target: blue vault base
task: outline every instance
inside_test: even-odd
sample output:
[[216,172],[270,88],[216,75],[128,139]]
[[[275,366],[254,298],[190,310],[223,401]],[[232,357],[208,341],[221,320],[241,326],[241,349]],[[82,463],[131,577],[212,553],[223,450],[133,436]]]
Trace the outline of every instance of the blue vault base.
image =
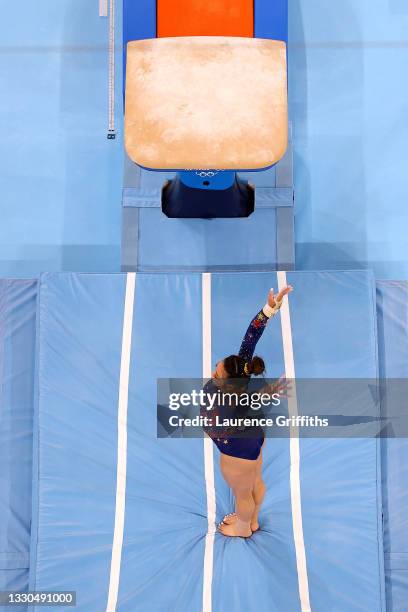
[[292,166],[292,148],[290,143],[284,158],[272,168],[257,172],[239,172],[238,177],[244,181],[248,181],[255,186],[255,211],[247,218],[186,219],[168,218],[162,211],[162,188],[165,182],[174,178],[175,173],[148,171],[137,166],[126,155],[124,174],[122,240],[122,271],[167,271],[274,270],[292,270],[294,266],[294,196]]

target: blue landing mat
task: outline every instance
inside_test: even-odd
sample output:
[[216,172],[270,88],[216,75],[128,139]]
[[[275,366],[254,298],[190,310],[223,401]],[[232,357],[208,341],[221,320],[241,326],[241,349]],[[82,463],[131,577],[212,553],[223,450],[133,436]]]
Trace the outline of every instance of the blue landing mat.
[[[387,611],[392,612],[406,612],[408,599],[408,469],[407,465],[408,449],[408,440],[404,438],[389,439],[383,438],[382,443],[384,536],[385,570],[386,581]],[[379,340],[379,358],[381,377],[392,379],[408,379],[408,281],[377,281],[377,297]],[[392,383],[385,381],[385,391],[382,408],[385,416],[390,409],[391,401],[401,401],[400,396],[396,399],[392,392]]]
[[[28,582],[31,506],[32,459],[32,423],[34,376],[35,331],[37,283],[33,281],[0,280],[0,590],[27,590]],[[11,609],[0,606],[0,611]],[[19,605],[18,610],[26,609]]]
[[[203,369],[203,330],[202,309],[209,294],[202,291],[202,274],[184,274],[137,274],[133,309],[128,305],[133,275],[44,275],[41,282],[38,362],[40,366],[36,418],[37,428],[35,457],[38,482],[34,502],[30,587],[77,590],[77,611],[107,610],[108,593],[114,590],[111,567],[114,533],[117,460],[125,458],[127,469],[125,516],[120,563],[112,563],[120,572],[116,609],[123,611],[202,610],[203,588],[207,588],[216,612],[228,607],[237,612],[248,610],[256,593],[258,611],[300,610],[300,587],[291,503],[289,440],[266,440],[265,475],[268,491],[261,519],[262,530],[249,541],[225,539],[222,535],[207,536],[207,507],[203,439],[156,439],[156,377],[200,377]],[[378,441],[373,439],[335,440],[300,440],[300,484],[307,586],[313,611],[383,611],[382,539],[380,526]],[[310,273],[292,272],[286,278],[296,288],[289,301],[295,367],[299,377],[377,377],[376,330],[373,276],[364,272]],[[276,273],[206,275],[211,285],[212,337],[212,362],[237,349],[248,322],[263,302],[269,286],[277,286]],[[279,376],[284,369],[281,318],[279,314],[269,325],[256,351],[265,357],[269,376]],[[215,467],[216,521],[231,509],[231,496],[218,471],[218,451],[214,451]],[[128,389],[127,453],[117,439],[118,403]],[[119,386],[123,337],[131,340],[129,383]],[[214,561],[203,566],[207,539],[214,544]],[[353,308],[344,308],[345,296]],[[123,312],[133,313],[129,323]],[[208,568],[214,576],[208,583]],[[126,421],[119,419],[121,431]]]

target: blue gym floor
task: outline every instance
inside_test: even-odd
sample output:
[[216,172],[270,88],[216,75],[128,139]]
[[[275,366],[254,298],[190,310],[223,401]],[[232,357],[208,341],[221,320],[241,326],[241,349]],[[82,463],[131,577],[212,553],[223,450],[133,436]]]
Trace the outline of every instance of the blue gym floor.
[[[78,2],[44,0],[41,5],[8,1],[2,6],[1,105],[0,192],[2,196],[0,234],[0,275],[24,277],[35,276],[42,271],[114,272],[120,269],[122,166],[122,54],[117,52],[116,109],[117,140],[107,141],[107,20],[99,18],[97,2],[89,0]],[[289,100],[294,142],[296,205],[296,265],[298,269],[343,269],[372,268],[379,279],[408,279],[406,247],[406,196],[408,185],[405,161],[408,126],[406,104],[408,85],[403,77],[408,59],[406,40],[408,5],[402,0],[345,0],[340,4],[318,0],[289,0]],[[121,39],[121,2],[117,3],[117,41]]]

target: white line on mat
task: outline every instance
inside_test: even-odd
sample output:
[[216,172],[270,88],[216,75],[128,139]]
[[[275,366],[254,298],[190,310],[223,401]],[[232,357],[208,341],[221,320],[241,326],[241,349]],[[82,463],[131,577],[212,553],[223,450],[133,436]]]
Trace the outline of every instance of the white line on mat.
[[[303,530],[301,500],[300,469],[300,449],[299,432],[297,427],[291,427],[290,432],[290,484],[293,528],[300,600],[302,612],[311,612],[306,557]],[[289,416],[298,416],[298,411],[295,380],[295,371],[290,314],[289,300],[285,299],[281,308],[281,324],[286,378],[292,381],[292,385],[288,404]],[[279,291],[287,284],[285,271],[277,271]]]
[[[211,612],[212,608],[213,555],[214,547],[216,507],[214,476],[213,443],[209,437],[205,435],[204,442],[204,470],[206,487],[208,528],[205,541],[203,584],[203,612]],[[202,339],[203,353],[202,357],[203,365],[203,378],[211,378],[212,367],[211,326],[211,273],[202,273]]]
[[115,612],[117,604],[119,586],[124,529],[125,515],[126,487],[127,453],[127,418],[129,387],[129,378],[132,338],[136,273],[127,273],[123,325],[118,404],[117,421],[117,470],[115,516],[108,598],[106,612]]

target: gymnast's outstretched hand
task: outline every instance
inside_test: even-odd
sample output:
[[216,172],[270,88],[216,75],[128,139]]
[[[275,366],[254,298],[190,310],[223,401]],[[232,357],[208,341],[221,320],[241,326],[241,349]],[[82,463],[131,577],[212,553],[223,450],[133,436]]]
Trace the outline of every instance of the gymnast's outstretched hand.
[[291,285],[287,285],[289,286],[286,286],[275,296],[274,290],[275,289],[271,288],[268,295],[268,305],[272,308],[274,308],[277,304],[283,300],[284,296],[288,294],[292,291],[293,291],[293,287]]
[[272,396],[277,395],[281,397],[290,397],[289,392],[292,388],[292,381],[286,379],[286,375],[282,374],[279,379],[271,383],[265,385],[256,393],[263,394]]

